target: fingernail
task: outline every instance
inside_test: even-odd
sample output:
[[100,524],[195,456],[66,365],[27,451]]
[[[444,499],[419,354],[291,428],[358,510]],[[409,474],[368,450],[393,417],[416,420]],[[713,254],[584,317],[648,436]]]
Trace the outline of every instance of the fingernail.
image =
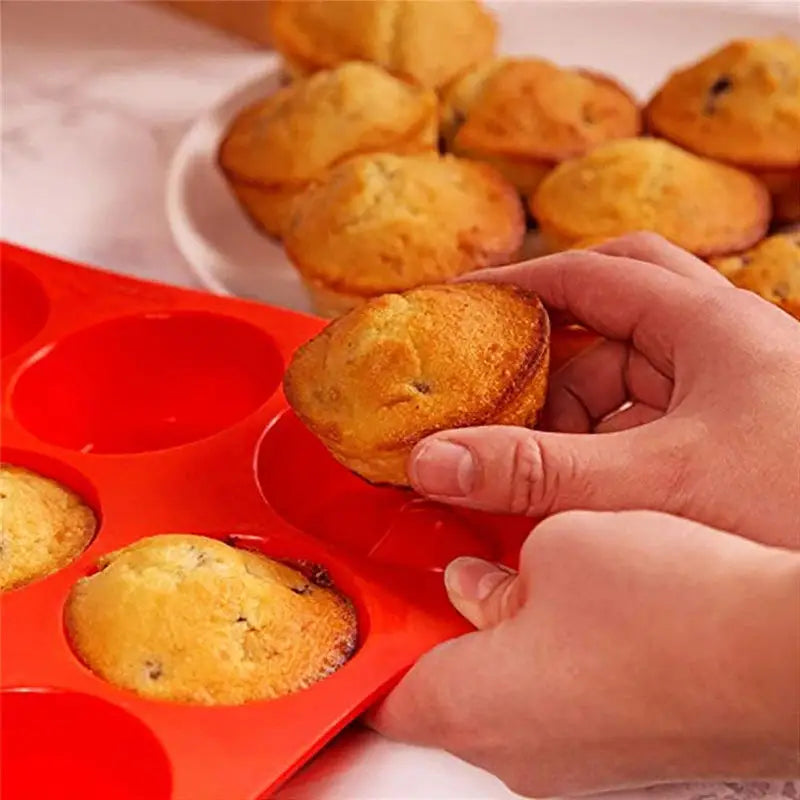
[[475,467],[471,452],[463,446],[440,440],[434,440],[424,444],[412,460],[411,477],[416,488],[425,494],[443,497],[463,497],[469,494],[473,487]]
[[488,598],[497,587],[508,578],[510,572],[494,563],[472,557],[459,557],[448,565],[444,575],[445,585],[449,594],[471,602],[479,602]]

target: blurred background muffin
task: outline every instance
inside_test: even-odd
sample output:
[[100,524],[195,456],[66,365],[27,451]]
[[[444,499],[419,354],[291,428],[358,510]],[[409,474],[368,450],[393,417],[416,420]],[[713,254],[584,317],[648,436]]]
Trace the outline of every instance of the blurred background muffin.
[[393,73],[434,89],[442,87],[472,65],[493,55],[497,36],[496,25],[492,16],[476,0],[284,0],[273,0],[268,7],[268,21],[273,45],[282,56],[290,73],[303,75],[350,60],[362,60],[376,63]]
[[749,247],[765,235],[770,221],[770,198],[765,186],[750,174],[689,153],[663,140],[642,138],[613,141],[599,146],[583,157],[564,162],[545,178],[531,199],[531,211],[538,222],[548,249],[558,250],[642,230],[653,231],[695,254],[704,257],[728,254]]
[[549,360],[549,319],[538,297],[512,285],[465,283],[429,286],[373,299],[333,323],[297,351],[285,375],[284,386],[289,403],[301,419],[342,464],[372,482],[407,486],[406,462],[418,440],[438,430],[489,424],[533,426],[545,401]]
[[800,230],[790,233],[778,234],[768,237],[749,250],[732,256],[712,259],[711,264],[722,274],[738,287],[755,292],[765,299],[779,306],[800,320]]
[[4,464],[0,466],[0,590],[13,589],[61,569],[75,559],[90,543],[97,529],[97,520],[93,512],[77,494],[55,481],[21,467]]
[[697,62],[672,74],[654,96],[646,108],[646,123],[653,133],[668,139],[693,152],[717,159],[753,172],[765,180],[773,193],[776,218],[784,220],[800,220],[800,45],[785,36],[765,39],[744,39],[731,42]]
[[330,167],[355,154],[373,151],[412,153],[435,150],[437,141],[437,101],[433,92],[401,81],[373,64],[350,62],[299,81],[239,113],[231,125],[220,147],[219,162],[241,205],[254,221],[269,234],[280,237],[290,216],[294,200],[310,182],[321,177]]
[[539,58],[497,59],[477,65],[456,81],[443,95],[441,117],[442,137],[448,150],[458,155],[486,161],[500,171],[523,193],[530,193],[555,165],[566,159],[581,155],[598,144],[612,139],[632,137],[640,134],[641,122],[638,106],[632,96],[611,78],[584,70],[563,69]]
[[444,281],[478,268],[511,262],[522,243],[525,227],[523,208],[515,189],[487,165],[447,156],[375,154],[357,157],[340,165],[299,199],[284,240],[287,253],[308,287],[320,315],[335,316],[376,295]]
[[145,538],[100,560],[100,571],[76,583],[67,601],[64,621],[74,651],[89,668],[110,683],[149,698],[201,704],[236,704],[278,697],[307,687],[338,669],[354,651],[357,634],[355,613],[351,602],[332,589],[318,585],[297,570],[253,552],[238,549],[206,537],[190,535],[163,535]]

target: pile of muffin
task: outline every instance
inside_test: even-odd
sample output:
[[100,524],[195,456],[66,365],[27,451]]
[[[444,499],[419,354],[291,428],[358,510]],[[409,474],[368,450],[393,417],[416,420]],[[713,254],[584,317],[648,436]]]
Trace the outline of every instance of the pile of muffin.
[[644,108],[613,78],[587,69],[566,69],[538,58],[505,58],[496,56],[497,27],[492,15],[475,0],[431,2],[424,0],[273,0],[268,11],[272,39],[284,62],[288,85],[237,114],[220,145],[219,163],[240,205],[261,231],[282,241],[321,315],[336,317],[371,297],[444,281],[473,269],[513,262],[525,253],[526,224],[536,227],[544,251],[586,247],[634,230],[652,230],[712,263],[732,280],[800,316],[800,239],[779,225],[800,221],[800,45],[784,37],[734,41],[668,77]]

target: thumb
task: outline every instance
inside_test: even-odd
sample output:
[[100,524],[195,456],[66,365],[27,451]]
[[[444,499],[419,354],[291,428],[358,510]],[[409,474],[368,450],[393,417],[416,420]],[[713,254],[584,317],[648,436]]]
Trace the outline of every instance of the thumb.
[[[574,509],[611,510],[634,507],[667,509],[679,502],[679,498],[670,496],[683,465],[683,449],[674,430],[667,437],[658,429],[659,421],[637,428],[602,434],[576,434],[541,432],[518,427],[492,426],[445,431],[426,438],[415,447],[409,462],[409,477],[415,489],[430,498],[456,505],[495,512],[544,516],[557,511]],[[660,446],[658,442],[669,442],[669,448]]]
[[445,572],[444,579],[449,598],[455,608],[478,629],[493,627],[512,615],[519,609],[523,601],[520,578],[517,573],[501,565],[471,557],[460,557],[451,562]]

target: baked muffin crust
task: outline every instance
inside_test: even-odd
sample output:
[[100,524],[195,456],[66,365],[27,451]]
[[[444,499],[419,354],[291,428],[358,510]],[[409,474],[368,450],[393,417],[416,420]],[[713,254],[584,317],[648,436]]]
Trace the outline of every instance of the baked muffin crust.
[[235,704],[275,698],[307,687],[338,669],[352,654],[356,641],[356,617],[351,603],[332,589],[316,584],[297,570],[253,552],[237,549],[207,537],[175,534],[150,537],[100,559],[100,571],[75,583],[66,606],[66,628],[75,652],[88,667],[109,682],[149,698],[201,704]]
[[800,168],[800,45],[787,37],[736,40],[715,51],[696,63],[675,72],[657,92],[646,109],[647,125],[652,132],[697,153],[747,168],[768,170]]
[[2,463],[0,470],[0,590],[13,589],[57,571],[72,562],[90,543],[97,529],[97,520],[93,512],[77,494],[53,480],[21,467]]
[[341,463],[372,482],[407,485],[406,463],[412,447],[428,434],[445,429],[490,424],[533,426],[545,399],[549,356],[549,320],[537,296],[512,286],[465,282],[451,285],[429,286],[376,298],[339,319],[297,351],[284,377],[285,396],[301,420],[319,437]]
[[496,59],[476,66],[453,84],[444,95],[441,116],[442,134],[451,152],[484,160],[496,167],[522,191],[531,191],[552,167],[563,160],[583,154],[598,144],[612,139],[636,136],[641,131],[641,119],[636,102],[628,92],[607,76],[585,70],[565,69],[540,59]]
[[376,63],[393,73],[432,88],[444,86],[473,64],[492,55],[497,37],[496,25],[491,15],[475,0],[337,0],[272,0],[268,6],[268,18],[271,36],[275,46],[288,63],[291,73],[301,74],[332,66],[346,60],[362,60]]
[[256,221],[270,233],[279,236],[289,218],[293,200],[312,181],[340,162],[360,153],[383,151],[405,153],[434,152],[437,144],[437,101],[433,92],[405,83],[372,64],[350,62],[293,84],[240,112],[231,125],[220,147],[219,161],[239,200]]
[[722,274],[738,287],[754,292],[800,319],[800,231],[776,234],[761,241],[754,247],[740,254],[711,260],[712,265]]
[[403,156],[379,154],[354,158],[336,168],[299,200],[284,239],[287,254],[312,290],[319,289],[339,295],[343,308],[352,307],[372,296],[443,281],[475,269],[509,262],[521,245],[525,230],[524,211],[514,188],[487,166],[448,156]]
[[550,249],[567,249],[581,242],[613,237],[641,230],[653,231],[700,256],[723,255],[749,247],[766,233],[770,217],[770,198],[764,185],[750,174],[689,153],[663,140],[642,138],[613,141],[597,147],[585,156],[562,163],[544,180],[529,202]]

